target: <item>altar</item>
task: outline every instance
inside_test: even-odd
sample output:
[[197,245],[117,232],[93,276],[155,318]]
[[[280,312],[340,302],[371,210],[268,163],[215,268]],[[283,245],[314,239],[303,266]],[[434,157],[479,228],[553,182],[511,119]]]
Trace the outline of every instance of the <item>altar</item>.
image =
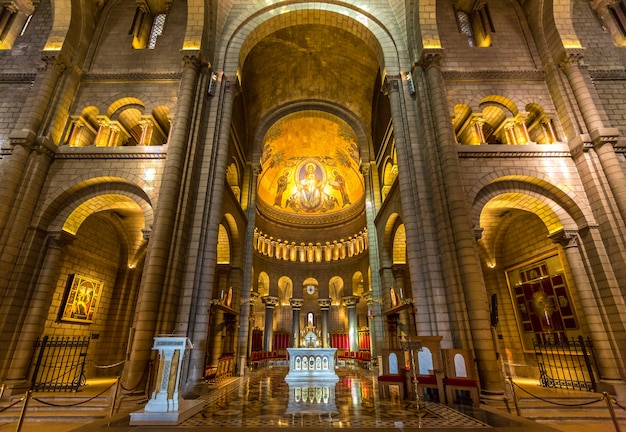
[[289,372],[285,378],[285,382],[294,384],[306,382],[324,382],[325,384],[336,383],[339,379],[335,371],[335,360],[337,348],[322,348],[314,327],[309,325],[305,331],[301,343],[304,347],[294,348],[287,348],[289,355]]

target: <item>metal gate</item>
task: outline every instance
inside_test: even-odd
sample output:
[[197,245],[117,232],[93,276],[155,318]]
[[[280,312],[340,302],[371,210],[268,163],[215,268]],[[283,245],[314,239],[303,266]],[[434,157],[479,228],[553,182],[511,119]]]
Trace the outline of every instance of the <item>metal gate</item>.
[[31,389],[38,391],[77,391],[80,386],[85,385],[84,368],[90,337],[54,337],[44,336],[40,341],[39,337],[35,343],[34,358],[35,362],[32,368]]
[[596,378],[594,374],[594,361],[591,340],[579,336],[576,340],[552,342],[548,341],[534,341],[534,348],[540,375],[540,384],[545,387],[592,391],[596,391]]

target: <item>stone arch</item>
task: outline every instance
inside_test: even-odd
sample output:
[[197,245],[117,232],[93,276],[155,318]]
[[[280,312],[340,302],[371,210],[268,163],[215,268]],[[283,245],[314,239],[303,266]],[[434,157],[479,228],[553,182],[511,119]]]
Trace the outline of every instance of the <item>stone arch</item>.
[[580,197],[567,185],[542,173],[532,170],[500,169],[486,175],[475,183],[469,191],[468,199],[472,204],[471,221],[475,227],[479,227],[480,214],[488,198],[494,191],[519,192],[523,193],[532,192],[554,203],[552,208],[568,228],[576,228],[570,225],[581,226],[594,225],[595,221],[585,201]]
[[329,289],[328,297],[331,299],[333,305],[337,305],[341,304],[341,299],[344,295],[344,283],[343,279],[339,276],[334,276],[329,279],[328,285]]
[[[365,35],[363,27],[370,31],[368,36],[363,40],[378,56],[381,69],[392,75],[399,74],[404,63],[407,70],[410,65],[407,58],[401,58],[400,50],[390,32],[376,16],[387,15],[386,11],[369,12],[356,6],[321,2],[319,3],[300,3],[272,5],[248,16],[241,16],[222,32],[230,36],[218,50],[218,54],[223,60],[218,63],[226,75],[235,75],[237,68],[241,68],[244,59],[251,48],[263,35],[284,27],[305,23],[309,19],[314,18],[313,22],[336,26],[354,34]],[[301,11],[317,12],[315,14],[306,14]],[[280,14],[276,16],[277,9],[280,9]],[[395,22],[391,17],[387,22]],[[349,19],[338,19],[345,16]],[[324,15],[325,11],[332,13]]]
[[151,200],[141,187],[142,179],[131,175],[125,176],[114,176],[107,172],[108,177],[99,172],[95,172],[92,176],[87,175],[77,178],[52,193],[49,198],[45,200],[35,219],[35,224],[43,229],[47,229],[55,231],[60,231],[64,225],[67,218],[80,204],[88,199],[105,194],[115,194],[127,197],[136,203],[142,211],[146,228],[152,227],[154,216]]
[[394,235],[398,225],[402,224],[402,221],[400,215],[396,213],[392,213],[387,219],[384,230],[383,235],[382,248],[386,256],[391,260],[393,256],[393,247]]
[[257,280],[257,284],[258,290],[260,297],[267,296],[269,295],[270,283],[270,278],[268,274],[264,271],[261,271],[258,276]]

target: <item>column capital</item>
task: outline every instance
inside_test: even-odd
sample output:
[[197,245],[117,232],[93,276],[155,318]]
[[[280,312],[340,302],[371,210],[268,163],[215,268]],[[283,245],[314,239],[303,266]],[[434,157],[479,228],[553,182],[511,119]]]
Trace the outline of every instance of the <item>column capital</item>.
[[328,298],[323,298],[325,299],[318,299],[318,304],[320,307],[322,311],[327,310],[331,307],[332,303],[332,299]]
[[548,236],[553,242],[562,245],[564,248],[577,247],[579,246],[580,239],[578,230],[568,229],[561,229],[553,233]]
[[228,76],[222,75],[222,81],[224,82],[225,88],[227,92],[229,91],[233,93],[233,95],[237,95],[240,93],[241,89],[238,77],[236,75],[230,76]]
[[260,293],[256,291],[251,291],[250,294],[250,302],[253,303],[257,301],[255,300],[258,300],[260,296]]
[[261,298],[263,302],[266,306],[266,308],[271,309],[275,308],[278,304],[279,302],[279,298],[274,296],[265,296]]
[[380,298],[375,298],[372,291],[368,291],[363,294],[363,297],[366,302],[367,306],[371,306],[375,303],[381,304],[381,305],[385,302]]
[[617,144],[619,136],[619,130],[615,128],[598,128],[591,131],[590,135],[594,148],[598,148],[605,144],[608,144],[614,147]]
[[300,298],[292,298],[289,300],[290,304],[290,305],[294,311],[299,310],[301,310],[302,307],[304,302],[304,299]]
[[425,70],[427,70],[433,67],[441,68],[441,62],[443,58],[443,48],[430,48],[423,50],[417,63],[421,67]]
[[353,296],[348,296],[342,297],[343,303],[344,306],[350,308],[356,308],[356,306],[359,302],[360,298],[359,296]]
[[473,229],[475,240],[477,241],[481,239],[484,231],[484,228],[482,227],[474,227]]
[[41,58],[42,62],[39,67],[40,72],[46,71],[50,69],[54,69],[59,74],[66,70],[69,66],[70,62],[66,55],[60,51],[52,51],[46,50],[42,51]]
[[36,140],[36,135],[33,131],[27,130],[15,130],[10,133],[9,137],[10,145],[13,147],[19,146],[23,147],[27,150],[31,150],[33,145]]
[[76,238],[76,236],[68,232],[61,230],[62,231],[48,232],[48,245],[51,247],[62,248],[73,243]]
[[192,68],[198,71],[205,66],[209,66],[208,62],[204,61],[201,54],[199,50],[183,50],[183,55],[181,60],[183,68]]
[[584,56],[585,48],[582,47],[578,48],[566,48],[564,54],[559,63],[559,65],[562,69],[566,70],[570,67],[575,66],[579,66]]
[[387,95],[391,93],[399,93],[401,88],[402,78],[400,75],[386,75],[384,80],[382,89],[383,93]]

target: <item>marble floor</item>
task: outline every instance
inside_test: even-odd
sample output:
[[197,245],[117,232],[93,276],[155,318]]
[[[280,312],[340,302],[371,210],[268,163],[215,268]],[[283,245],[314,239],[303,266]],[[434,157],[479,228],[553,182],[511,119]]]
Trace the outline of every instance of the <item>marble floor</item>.
[[420,419],[414,405],[400,398],[398,393],[391,392],[388,398],[380,399],[376,381],[369,372],[359,368],[338,368],[339,382],[333,386],[317,384],[313,387],[288,384],[283,380],[288,371],[287,367],[270,367],[251,372],[246,378],[234,378],[229,382],[215,388],[202,398],[205,409],[177,426],[129,426],[129,415],[89,424],[72,430],[84,432],[107,429],[114,432],[133,431],[137,432],[182,429],[198,431],[220,430],[225,432],[238,430],[259,431],[269,432],[278,429],[283,432],[304,428],[319,431],[335,429],[357,429],[364,431],[429,429],[435,431],[466,431],[466,429],[514,432],[529,430],[536,432],[549,432],[555,429],[521,418],[498,413],[494,410],[477,409],[465,406],[457,409],[433,402],[427,402],[424,416]]

